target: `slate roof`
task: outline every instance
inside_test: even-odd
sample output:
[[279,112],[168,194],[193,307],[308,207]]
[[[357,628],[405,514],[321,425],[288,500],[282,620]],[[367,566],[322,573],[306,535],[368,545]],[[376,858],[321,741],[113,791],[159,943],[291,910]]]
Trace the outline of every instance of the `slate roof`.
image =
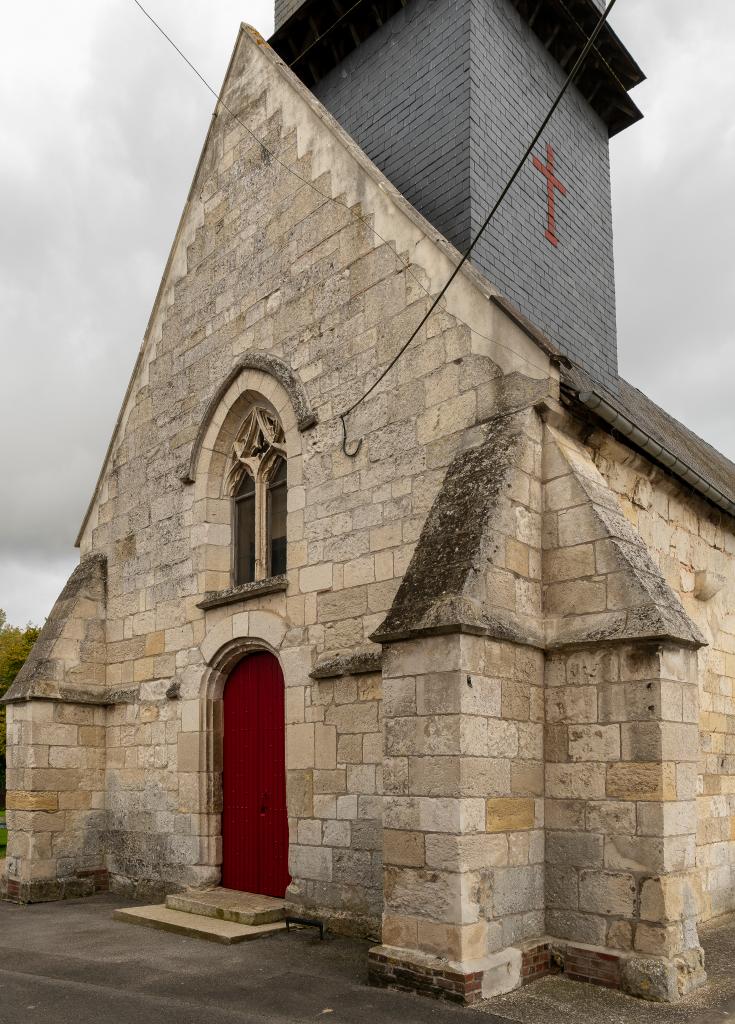
[[618,394],[614,395],[599,384],[580,367],[574,365],[562,367],[562,387],[574,396],[591,391],[600,396],[612,407],[716,489],[730,502],[735,503],[735,464],[623,378],[618,378]]
[[[310,89],[352,52],[407,4],[407,0],[360,0],[348,6],[341,0],[303,0],[294,12],[277,30],[268,43]],[[608,127],[611,137],[643,117],[627,92],[645,79],[645,75],[608,23],[603,29],[596,46],[575,84]],[[601,11],[595,0],[509,0],[565,72],[570,70],[598,22]]]

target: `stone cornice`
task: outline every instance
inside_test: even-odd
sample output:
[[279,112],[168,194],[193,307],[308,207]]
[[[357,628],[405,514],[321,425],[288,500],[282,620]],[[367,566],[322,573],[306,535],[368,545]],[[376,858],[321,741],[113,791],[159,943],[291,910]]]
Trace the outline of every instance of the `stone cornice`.
[[335,678],[345,676],[380,672],[382,668],[382,650],[378,646],[373,650],[361,650],[350,654],[328,655],[321,657],[310,674],[311,679],[319,680]]
[[284,574],[262,580],[256,581],[221,591],[206,594],[203,600],[197,604],[198,609],[207,610],[250,600],[262,596],[286,591],[288,587],[288,576]]

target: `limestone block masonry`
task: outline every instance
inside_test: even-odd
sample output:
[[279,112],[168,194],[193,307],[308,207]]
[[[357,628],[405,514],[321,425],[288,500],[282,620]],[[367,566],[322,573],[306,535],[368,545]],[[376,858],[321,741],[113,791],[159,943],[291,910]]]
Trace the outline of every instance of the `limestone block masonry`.
[[[354,460],[343,454],[340,416],[395,355],[451,271],[457,253],[405,200],[254,31],[243,26],[223,90],[223,101],[269,147],[271,157],[221,107],[213,120],[134,374],[79,540],[81,559],[8,698],[8,897],[23,903],[81,895],[108,884],[118,893],[152,899],[221,882],[225,686],[232,671],[249,653],[267,651],[278,660],[284,683],[290,908],[345,932],[372,937],[370,979],[466,1004],[504,992],[561,963],[569,975],[674,1002],[705,979],[697,923],[735,908],[735,708],[735,532],[731,520],[561,403],[557,352],[497,303],[497,288],[467,266],[404,358],[348,421],[349,438],[364,440]],[[233,500],[229,487],[240,429],[255,405],[281,426],[288,479],[286,572],[241,586],[233,576]]]

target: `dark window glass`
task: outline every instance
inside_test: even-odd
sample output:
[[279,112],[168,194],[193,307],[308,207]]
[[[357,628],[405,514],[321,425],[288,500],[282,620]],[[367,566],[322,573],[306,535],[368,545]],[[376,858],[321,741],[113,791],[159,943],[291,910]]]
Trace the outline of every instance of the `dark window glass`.
[[255,581],[256,542],[255,527],[255,488],[253,479],[246,473],[235,496],[235,510],[236,542],[235,563],[236,581],[237,585]]
[[270,479],[268,494],[268,532],[270,552],[270,575],[274,576],[286,573],[287,563],[287,476],[286,463],[284,459],[278,459],[278,465]]

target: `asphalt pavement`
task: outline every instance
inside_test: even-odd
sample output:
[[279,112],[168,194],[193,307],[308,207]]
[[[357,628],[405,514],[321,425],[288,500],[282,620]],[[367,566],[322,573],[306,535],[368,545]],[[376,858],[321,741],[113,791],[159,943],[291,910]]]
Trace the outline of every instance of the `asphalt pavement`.
[[366,982],[367,942],[328,935],[323,943],[312,929],[283,932],[237,946],[224,946],[112,921],[112,910],[127,903],[109,895],[89,899],[23,907],[0,902],[0,1024],[141,1024],[228,1024],[323,1021],[333,1024],[459,1024],[463,1020],[486,1024],[650,1024],[720,1024],[735,1020],[735,922],[732,918],[701,930],[711,979],[707,987],[674,1008],[643,1003],[619,993],[549,977],[478,1009],[463,1009],[422,997],[370,988]]
[[22,907],[0,902],[0,1023],[5,1024],[140,1024],[241,1024],[245,1022],[289,1022],[323,1021],[332,1024],[379,1024],[401,1020],[402,1024],[460,1024],[462,1009],[411,995],[374,989],[365,984],[368,943],[328,935],[322,943],[314,930],[293,930],[234,946],[225,946],[113,921],[112,910],[127,904],[109,896],[96,896],[91,899]]

